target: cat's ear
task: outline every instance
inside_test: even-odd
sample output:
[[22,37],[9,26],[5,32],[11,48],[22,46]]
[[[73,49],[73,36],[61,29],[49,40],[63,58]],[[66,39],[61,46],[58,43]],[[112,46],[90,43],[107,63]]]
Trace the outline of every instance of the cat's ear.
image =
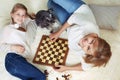
[[53,9],[51,8],[49,8],[48,11],[49,13],[53,13]]

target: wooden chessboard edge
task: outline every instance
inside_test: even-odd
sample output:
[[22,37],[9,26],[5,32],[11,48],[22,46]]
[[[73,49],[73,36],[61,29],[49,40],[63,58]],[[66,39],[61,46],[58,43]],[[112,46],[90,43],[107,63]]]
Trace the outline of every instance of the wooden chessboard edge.
[[[34,63],[41,65],[43,65],[55,67],[55,65],[42,63],[40,62],[35,61],[35,59],[39,50],[37,49],[39,48],[41,43],[42,43],[42,40],[46,37],[50,37],[47,35],[43,35],[40,41],[38,46],[34,57],[32,61]],[[64,58],[64,62],[60,65],[65,65],[68,54],[69,48],[68,48],[65,54],[66,54]],[[57,38],[59,39],[69,41],[67,39],[61,38]]]
[[[66,38],[57,37],[59,38],[57,39],[68,41]],[[41,37],[50,37],[48,35],[44,35]]]
[[[52,64],[47,64],[35,61],[34,59],[33,62],[34,63],[40,65],[49,66],[54,68],[56,66]],[[63,65],[65,65],[65,63],[60,64]]]

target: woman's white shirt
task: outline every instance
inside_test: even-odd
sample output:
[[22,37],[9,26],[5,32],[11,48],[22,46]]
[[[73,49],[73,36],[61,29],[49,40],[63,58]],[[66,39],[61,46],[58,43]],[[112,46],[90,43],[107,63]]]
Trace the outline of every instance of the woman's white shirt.
[[94,16],[91,10],[87,5],[84,4],[78,8],[71,16],[68,20],[67,22],[71,25],[73,25],[67,29],[68,37],[68,39],[69,49],[74,51],[75,53],[79,54],[81,63],[82,63],[82,66],[83,70],[86,70],[90,68],[91,66],[91,64],[86,64],[83,59],[83,57],[85,54],[85,53],[82,49],[78,44],[81,38],[82,38],[86,35],[91,33],[95,33],[99,35],[99,29],[96,23],[95,17]]

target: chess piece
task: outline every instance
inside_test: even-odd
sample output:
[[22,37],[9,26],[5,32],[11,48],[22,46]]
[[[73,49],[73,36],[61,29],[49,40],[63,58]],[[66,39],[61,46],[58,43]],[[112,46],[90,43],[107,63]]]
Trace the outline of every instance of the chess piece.
[[56,79],[57,80],[59,80],[57,76]]
[[46,80],[48,80],[48,76],[49,74],[47,70],[44,70],[44,72],[46,76]]
[[71,76],[70,74],[66,75],[65,73],[64,75],[61,76],[66,80],[70,80]]

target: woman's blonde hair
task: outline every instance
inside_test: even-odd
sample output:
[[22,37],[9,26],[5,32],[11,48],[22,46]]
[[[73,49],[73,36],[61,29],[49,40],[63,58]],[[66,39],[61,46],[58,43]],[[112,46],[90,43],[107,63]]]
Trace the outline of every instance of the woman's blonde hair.
[[98,47],[94,54],[95,55],[86,55],[86,57],[84,57],[84,59],[86,63],[90,63],[94,65],[95,66],[100,66],[104,65],[105,66],[108,62],[112,54],[111,55],[111,50],[110,46],[104,39],[100,38],[98,38]]

